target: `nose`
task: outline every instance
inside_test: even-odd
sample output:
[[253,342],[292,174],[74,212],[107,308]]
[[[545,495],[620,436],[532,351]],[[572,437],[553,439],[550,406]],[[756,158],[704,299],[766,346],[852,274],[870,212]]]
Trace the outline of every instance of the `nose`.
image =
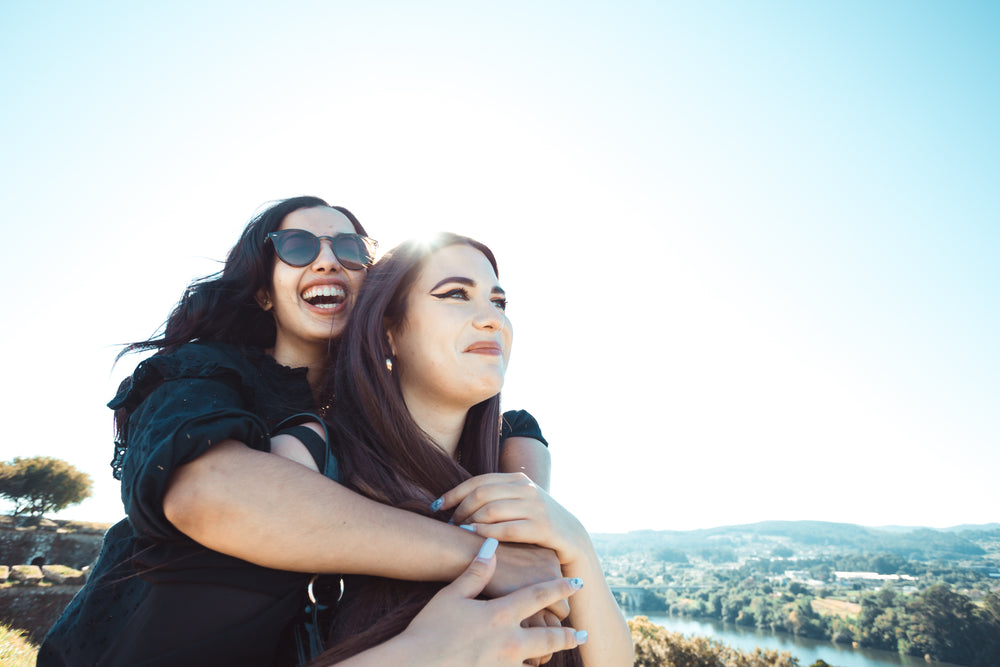
[[479,307],[475,315],[474,324],[477,328],[493,331],[502,331],[505,325],[507,319],[503,311],[498,308],[492,301],[487,301]]
[[326,238],[320,238],[320,251],[316,258],[311,264],[311,268],[315,271],[323,273],[344,270],[333,251],[332,239]]

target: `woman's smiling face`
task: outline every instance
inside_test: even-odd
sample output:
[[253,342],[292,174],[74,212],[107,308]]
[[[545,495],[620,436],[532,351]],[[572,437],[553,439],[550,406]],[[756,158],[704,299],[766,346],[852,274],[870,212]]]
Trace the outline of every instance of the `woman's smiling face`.
[[[263,306],[272,313],[276,326],[275,356],[280,362],[306,366],[325,354],[331,338],[336,339],[342,334],[350,316],[360,288],[366,274],[365,270],[347,270],[338,261],[327,239],[320,243],[320,252],[314,261],[303,267],[290,266],[276,257],[270,289],[258,296]],[[354,233],[355,229],[349,219],[339,211],[328,207],[301,208],[288,214],[282,222],[280,229],[303,229],[317,236],[334,236]]]
[[401,389],[408,405],[414,405],[411,399],[420,396],[420,403],[466,409],[499,393],[503,383],[512,343],[512,328],[505,314],[506,300],[490,261],[480,251],[467,244],[446,246],[429,256],[407,294],[405,316],[401,326],[388,333],[394,357],[393,372],[398,374]]

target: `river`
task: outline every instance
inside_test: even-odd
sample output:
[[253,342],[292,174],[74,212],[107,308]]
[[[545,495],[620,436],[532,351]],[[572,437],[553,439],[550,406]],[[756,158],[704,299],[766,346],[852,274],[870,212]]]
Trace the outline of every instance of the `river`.
[[738,649],[751,652],[757,646],[763,648],[789,652],[798,659],[801,667],[807,667],[820,658],[833,667],[929,667],[959,667],[951,663],[928,663],[919,658],[901,655],[886,651],[867,649],[854,649],[847,645],[836,644],[830,641],[802,638],[784,633],[772,633],[716,621],[650,613],[631,612],[638,615],[646,615],[650,621],[671,631],[690,636],[706,636]]

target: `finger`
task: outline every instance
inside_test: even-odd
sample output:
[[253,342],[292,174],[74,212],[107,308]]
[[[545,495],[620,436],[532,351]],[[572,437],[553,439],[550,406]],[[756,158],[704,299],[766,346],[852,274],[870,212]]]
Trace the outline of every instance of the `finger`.
[[574,648],[585,642],[587,633],[566,627],[550,627],[546,628],[531,628],[524,631],[524,639],[522,643],[526,656],[539,657]]
[[[548,610],[544,610],[532,618],[538,618],[545,627],[561,627],[561,620]],[[540,666],[547,663],[552,659],[552,654],[550,654],[541,657],[538,662]]]
[[550,612],[558,618],[563,620],[567,618],[570,612],[570,608],[567,600],[563,599],[547,607]]
[[443,509],[448,509],[457,505],[470,493],[481,486],[487,484],[497,484],[510,481],[514,478],[528,478],[522,473],[489,473],[470,478],[447,492],[432,503],[431,508],[433,512]]
[[544,617],[545,611],[543,610],[533,614],[522,621],[521,626],[525,628],[534,627],[549,627],[549,626]]
[[538,505],[508,490],[501,495],[507,496],[490,500],[474,511],[463,517],[455,516],[455,521],[462,524],[469,523],[495,523],[535,519],[540,518],[543,514]]
[[[484,508],[501,501],[516,500],[527,502],[530,497],[530,490],[535,486],[528,478],[521,475],[521,479],[511,482],[481,485],[469,493],[457,506],[452,516],[453,523],[462,523],[483,519],[470,518],[482,512]],[[514,518],[526,518],[522,515]]]
[[499,523],[481,523],[463,524],[463,526],[470,526],[466,529],[483,537],[492,537],[501,542],[512,542],[532,544],[537,544],[542,537],[533,522],[526,520],[516,520]]
[[471,563],[452,583],[442,589],[441,593],[447,595],[453,594],[466,599],[473,599],[480,595],[494,574],[496,567],[496,560],[495,553],[498,543],[494,538],[488,538],[483,544],[475,559]]
[[578,591],[584,585],[581,579],[566,579],[560,578],[532,585],[518,590],[494,601],[494,603],[504,604],[510,607],[511,612],[515,618],[524,619],[546,608],[550,608],[558,602],[564,601]]
[[[560,627],[561,623],[555,615],[545,609],[528,618],[522,623],[522,627]],[[537,659],[533,664],[541,665],[549,662],[552,657],[551,653]]]

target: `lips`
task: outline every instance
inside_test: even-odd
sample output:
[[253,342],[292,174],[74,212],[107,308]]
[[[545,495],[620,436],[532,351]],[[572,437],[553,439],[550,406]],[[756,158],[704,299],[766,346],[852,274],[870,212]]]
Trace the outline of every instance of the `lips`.
[[502,355],[502,346],[498,343],[494,341],[479,341],[468,346],[465,350],[465,352],[470,353],[492,355]]

